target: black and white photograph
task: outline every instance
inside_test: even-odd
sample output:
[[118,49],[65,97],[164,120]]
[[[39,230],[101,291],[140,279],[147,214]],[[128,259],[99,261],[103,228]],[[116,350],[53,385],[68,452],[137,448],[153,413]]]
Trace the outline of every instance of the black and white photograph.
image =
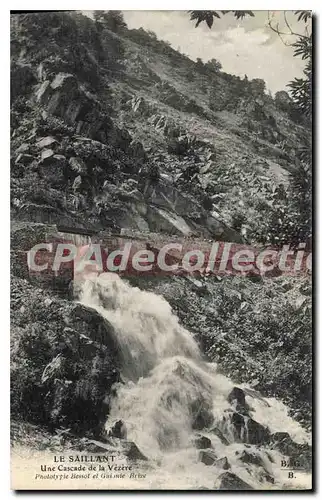
[[312,491],[313,338],[312,325],[312,91],[314,13],[310,10],[52,10],[44,11],[10,11],[10,373],[11,490],[191,491]]

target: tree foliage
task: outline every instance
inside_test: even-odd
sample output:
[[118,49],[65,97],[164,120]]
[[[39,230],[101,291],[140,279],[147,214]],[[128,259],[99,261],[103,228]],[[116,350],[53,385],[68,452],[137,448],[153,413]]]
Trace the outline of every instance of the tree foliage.
[[265,89],[266,85],[264,80],[259,78],[255,78],[255,79],[250,80],[249,85],[251,91],[253,95],[256,95],[261,96],[265,93]]
[[311,21],[312,15],[311,11],[295,11],[294,14],[297,18],[297,22],[301,22],[302,32],[298,33],[291,25],[287,17],[287,13],[284,11],[284,20],[286,29],[281,29],[278,23],[274,23],[273,18],[269,17],[268,25],[273,31],[277,33],[285,45],[290,46],[294,49],[294,56],[306,61],[306,65],[303,72],[304,76],[301,78],[296,78],[288,84],[291,96],[295,105],[304,116],[310,119],[312,115],[312,34],[309,27]]
[[111,10],[107,11],[96,10],[94,13],[94,18],[96,23],[114,32],[118,32],[127,27],[122,11],[115,10]]
[[196,21],[196,27],[198,27],[200,23],[205,22],[210,29],[213,24],[215,18],[220,19],[222,15],[232,12],[237,20],[242,19],[246,16],[254,17],[253,11],[228,11],[230,10],[224,11],[204,11],[198,10],[196,11],[192,10],[189,11],[190,15],[190,20]]
[[218,73],[222,68],[222,64],[217,59],[213,58],[212,59],[205,63],[205,68],[210,71],[213,72]]
[[[286,28],[285,32],[281,30],[278,23],[274,23],[274,19],[269,16],[268,26],[279,35],[285,45],[291,45],[294,49],[294,57],[300,57],[307,62],[304,71],[304,76],[301,78],[296,78],[288,84],[293,101],[301,113],[310,118],[312,113],[312,34],[309,33],[309,26],[312,16],[311,11],[302,10],[293,12],[297,18],[297,21],[305,24],[305,28],[303,33],[296,33],[288,21],[286,11],[284,17]],[[206,11],[198,10],[196,11],[189,11],[190,15],[190,20],[196,21],[196,28],[204,21],[210,29],[212,27],[215,19],[219,19],[224,15],[230,12],[234,14],[235,18],[239,20],[247,16],[255,17],[253,11]],[[290,42],[286,39],[290,37],[295,37],[295,41]]]

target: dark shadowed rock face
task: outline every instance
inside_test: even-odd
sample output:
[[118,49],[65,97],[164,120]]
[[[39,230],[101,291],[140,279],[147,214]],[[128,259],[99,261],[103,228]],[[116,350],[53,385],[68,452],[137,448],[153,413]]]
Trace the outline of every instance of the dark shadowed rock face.
[[103,441],[96,440],[84,438],[81,439],[81,447],[82,451],[86,451],[88,453],[93,453],[102,454],[113,451],[115,452],[115,448],[122,450],[123,455],[127,457],[129,461],[134,462],[139,460],[144,461],[148,460],[146,456],[140,451],[138,447],[134,442],[123,439],[119,440],[116,436],[111,437]]
[[236,387],[234,387],[228,396],[228,401],[235,406],[236,410],[240,412],[245,413],[248,411],[248,407],[246,403],[244,391],[240,388]]
[[247,442],[251,444],[261,444],[266,443],[269,441],[269,437],[270,435],[269,430],[254,420],[250,418],[247,422]]
[[89,431],[99,435],[99,428],[104,426],[109,408],[106,396],[110,391],[112,384],[118,380],[118,361],[114,345],[112,328],[95,310],[61,299],[50,293],[32,286],[26,281],[13,277],[11,291],[12,325],[11,377],[12,401],[11,407],[13,414],[35,423],[46,425],[53,429],[62,426],[70,427],[78,431]]
[[134,442],[129,442],[125,443],[123,448],[123,452],[128,459],[132,461],[142,460],[144,461],[148,461],[147,457],[142,453]]
[[230,472],[225,472],[218,477],[214,489],[223,490],[253,490],[254,488],[249,485],[241,479],[236,475]]
[[246,443],[253,444],[263,444],[269,441],[270,434],[268,429],[248,416],[237,412],[233,412],[229,417],[229,418],[234,430],[234,435],[236,439]]
[[200,397],[198,400],[191,403],[190,411],[192,416],[192,428],[196,430],[201,430],[210,427],[213,423],[214,418],[211,410],[211,406],[209,402]]
[[238,440],[242,440],[242,442],[245,438],[245,421],[243,415],[240,414],[236,412],[234,412],[230,417],[232,425],[233,425],[235,438]]
[[203,463],[208,466],[214,465],[216,463],[217,457],[217,456],[213,450],[203,450],[199,452],[199,461]]
[[238,458],[243,462],[245,463],[257,465],[262,466],[263,464],[263,462],[260,456],[253,453],[247,452],[245,449]]
[[65,322],[80,331],[86,331],[89,325],[92,326],[89,332],[91,339],[103,345],[116,352],[117,348],[113,334],[114,332],[112,325],[105,320],[96,310],[78,303],[75,303],[71,309],[69,316],[65,318]]
[[202,449],[211,448],[211,440],[205,436],[200,435],[196,437],[194,441],[194,446],[198,449]]
[[214,465],[225,470],[227,470],[231,468],[229,461],[228,461],[227,457],[224,457],[217,460],[216,461]]
[[244,391],[240,388],[235,386],[229,394],[227,400],[231,403],[236,400],[238,404],[242,405],[240,406],[245,406],[246,402],[245,399],[245,395]]
[[108,434],[108,436],[115,437],[121,439],[126,439],[127,433],[126,427],[125,423],[121,420],[118,420],[109,431]]
[[276,432],[270,436],[270,443],[274,448],[278,450],[284,455],[290,457],[290,463],[296,464],[297,467],[302,467],[307,470],[311,470],[312,464],[312,451],[311,447],[307,443],[303,444],[297,443],[292,440],[290,436],[287,432]]
[[101,453],[101,454],[105,453],[111,449],[106,443],[95,440],[83,438],[81,440],[81,445],[82,451],[86,451],[88,453],[97,453],[97,454]]
[[221,430],[216,427],[215,427],[210,430],[210,432],[211,432],[219,438],[224,445],[229,445],[229,441],[227,439],[223,434]]

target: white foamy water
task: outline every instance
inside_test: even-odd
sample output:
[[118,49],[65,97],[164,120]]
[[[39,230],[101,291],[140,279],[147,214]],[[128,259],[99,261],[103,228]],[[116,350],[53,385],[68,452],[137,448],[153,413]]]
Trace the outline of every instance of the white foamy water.
[[[215,465],[207,466],[198,460],[199,452],[194,445],[194,439],[201,434],[211,439],[213,450],[218,458],[226,457],[231,466],[230,470],[255,489],[310,488],[310,474],[298,472],[295,479],[288,479],[286,471],[281,470],[280,464],[283,456],[275,450],[245,443],[247,436],[236,437],[236,431],[229,420],[235,408],[226,400],[235,383],[217,372],[216,365],[203,360],[198,346],[190,332],[183,328],[163,297],[130,286],[113,273],[105,273],[98,276],[93,276],[84,282],[80,299],[84,305],[94,308],[113,325],[122,363],[123,384],[118,384],[107,424],[108,429],[118,420],[124,421],[127,429],[127,438],[135,443],[149,459],[149,472],[144,482],[132,487],[157,489],[216,488],[216,478],[225,471]],[[272,398],[264,398],[249,387],[241,387],[245,390],[251,417],[274,432],[285,431],[297,442],[307,442],[309,437],[299,424],[288,416],[286,405]],[[243,451],[260,456],[261,466],[245,463],[238,458]],[[213,428],[219,429],[223,436],[222,440],[214,433]],[[274,485],[269,479],[274,477]]]

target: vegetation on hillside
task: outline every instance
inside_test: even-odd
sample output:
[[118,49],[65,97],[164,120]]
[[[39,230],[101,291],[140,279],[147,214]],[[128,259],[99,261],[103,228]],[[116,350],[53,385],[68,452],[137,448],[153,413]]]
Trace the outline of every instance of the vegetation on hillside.
[[[312,232],[312,168],[311,145],[307,144],[305,148],[298,151],[298,161],[291,177],[290,187],[283,200],[279,200],[268,214],[267,223],[261,230],[263,234],[258,234],[259,240],[265,243],[279,244],[288,243],[295,245],[302,242],[311,242]],[[274,19],[269,17],[268,25],[274,32],[278,34],[284,44],[291,46],[294,50],[294,57],[300,57],[306,61],[303,78],[296,78],[289,83],[290,93],[292,101],[283,107],[293,114],[296,108],[300,114],[305,116],[307,126],[311,127],[312,113],[312,31],[311,25],[312,17],[311,11],[295,11],[294,14],[297,18],[298,23],[302,24],[302,33],[296,33],[287,18],[288,14],[284,12],[285,28],[280,29],[278,23],[274,23]],[[196,28],[204,21],[210,29],[215,19],[220,19],[221,15],[216,11],[189,11],[191,20],[196,21]],[[243,19],[246,15],[255,16],[252,11],[220,11],[222,15],[232,12],[237,19]],[[263,96],[265,83],[258,81],[258,94]],[[275,98],[277,105],[281,106],[281,94],[277,94]]]

